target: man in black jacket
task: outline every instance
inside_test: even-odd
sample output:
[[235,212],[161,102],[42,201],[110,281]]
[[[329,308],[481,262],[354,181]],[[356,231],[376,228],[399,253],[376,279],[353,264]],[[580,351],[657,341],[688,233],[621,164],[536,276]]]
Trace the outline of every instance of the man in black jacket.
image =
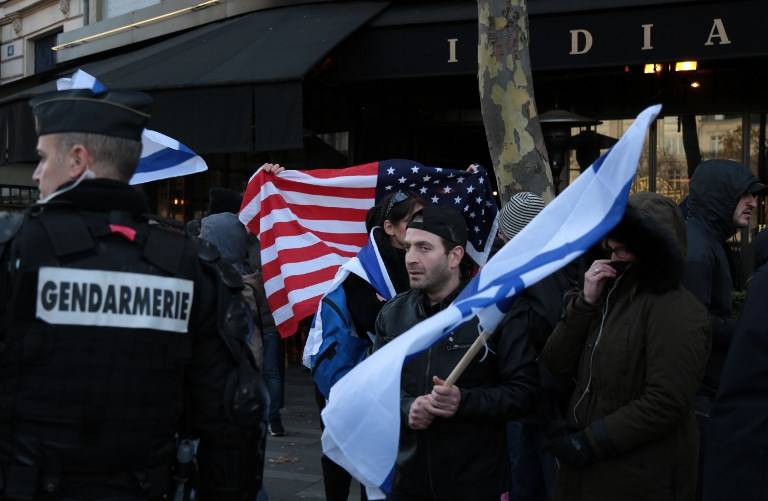
[[744,165],[728,160],[712,160],[704,162],[697,167],[690,183],[689,212],[687,223],[687,260],[682,284],[703,303],[709,312],[713,339],[711,354],[702,386],[697,399],[696,409],[700,416],[708,415],[712,400],[716,394],[723,365],[733,333],[735,321],[732,317],[732,293],[733,285],[726,250],[726,241],[740,228],[749,227],[752,212],[756,206],[756,196],[767,188]]
[[[141,154],[141,134],[149,116],[150,97],[137,92],[75,90],[43,94],[32,101],[39,137],[37,148],[40,161],[33,175],[43,199],[26,211],[21,222],[7,217],[0,226],[0,467],[2,471],[2,500],[159,500],[184,493],[195,476],[197,499],[223,501],[254,500],[261,483],[267,397],[244,339],[248,324],[240,276],[222,262],[213,245],[195,242],[182,231],[148,218],[146,198],[128,184]],[[199,439],[196,456],[197,475],[192,475],[192,444],[186,441],[176,454],[179,439]]]
[[[525,415],[533,402],[537,386],[537,366],[525,332],[515,321],[503,323],[499,331],[489,338],[486,353],[472,361],[455,386],[447,386],[444,381],[478,335],[477,320],[462,325],[427,350],[409,360],[403,368],[401,386],[401,426],[400,441],[391,500],[445,501],[458,500],[497,501],[502,493],[507,491],[510,474],[506,446],[506,421]],[[385,305],[377,318],[376,334],[380,343],[385,343],[443,309],[457,297],[464,285],[459,272],[468,234],[460,213],[441,207],[426,207],[415,214],[406,231],[406,265],[412,290],[397,296]]]
[[720,388],[712,410],[707,432],[708,445],[702,474],[703,482],[703,499],[707,501],[768,499],[768,418],[765,411],[768,391],[768,309],[765,304],[768,293],[768,230],[764,230],[754,238],[754,258],[757,269],[750,282],[745,300],[734,333],[734,338],[723,370]]

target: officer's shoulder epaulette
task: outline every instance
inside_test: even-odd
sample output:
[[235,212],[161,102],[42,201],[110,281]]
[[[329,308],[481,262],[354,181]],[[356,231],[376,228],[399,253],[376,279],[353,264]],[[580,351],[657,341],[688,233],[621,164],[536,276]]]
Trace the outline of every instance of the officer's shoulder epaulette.
[[15,212],[0,212],[0,244],[8,242],[15,237],[22,225],[24,218],[23,213]]

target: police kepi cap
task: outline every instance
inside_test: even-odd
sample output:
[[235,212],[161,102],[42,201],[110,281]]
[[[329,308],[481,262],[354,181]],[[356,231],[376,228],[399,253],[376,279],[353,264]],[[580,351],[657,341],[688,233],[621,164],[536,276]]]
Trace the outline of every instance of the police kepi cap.
[[140,141],[142,133],[150,116],[150,108],[152,100],[147,94],[135,91],[110,91],[95,93],[87,89],[78,89],[52,92],[37,96],[29,101],[35,116],[37,132],[39,136],[55,133],[78,132],[91,133]]
[[467,230],[465,221],[460,213],[450,207],[432,206],[427,206],[416,212],[407,226],[407,228],[420,229],[432,233],[445,239],[465,247],[467,242]]

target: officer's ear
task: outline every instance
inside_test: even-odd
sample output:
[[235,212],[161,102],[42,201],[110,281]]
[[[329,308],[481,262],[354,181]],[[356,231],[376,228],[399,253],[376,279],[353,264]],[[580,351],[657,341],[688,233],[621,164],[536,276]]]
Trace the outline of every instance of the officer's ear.
[[69,151],[65,153],[65,159],[70,179],[76,179],[83,175],[83,174],[91,165],[93,161],[92,157],[86,148],[81,144],[76,144],[71,147]]

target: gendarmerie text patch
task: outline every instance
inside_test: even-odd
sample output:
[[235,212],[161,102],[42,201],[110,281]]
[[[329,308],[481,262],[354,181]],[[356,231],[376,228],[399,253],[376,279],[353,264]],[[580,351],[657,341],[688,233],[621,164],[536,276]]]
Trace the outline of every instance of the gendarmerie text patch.
[[187,333],[192,306],[194,283],[189,280],[145,274],[70,268],[41,267],[39,271],[36,314],[39,319],[52,324],[81,325],[149,329]]

